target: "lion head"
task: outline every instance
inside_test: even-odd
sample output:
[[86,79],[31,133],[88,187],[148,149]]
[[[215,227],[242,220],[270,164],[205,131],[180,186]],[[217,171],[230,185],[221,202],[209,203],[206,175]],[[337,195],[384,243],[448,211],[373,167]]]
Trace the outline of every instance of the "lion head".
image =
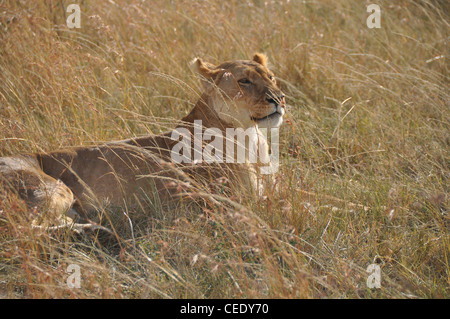
[[282,123],[286,105],[284,95],[278,86],[274,74],[267,68],[267,58],[264,54],[258,53],[254,55],[252,60],[241,60],[225,62],[217,66],[203,61],[198,58],[194,60],[193,65],[203,79],[207,104],[213,107],[220,119],[236,127],[248,128],[256,124],[260,127],[265,128],[279,127]]

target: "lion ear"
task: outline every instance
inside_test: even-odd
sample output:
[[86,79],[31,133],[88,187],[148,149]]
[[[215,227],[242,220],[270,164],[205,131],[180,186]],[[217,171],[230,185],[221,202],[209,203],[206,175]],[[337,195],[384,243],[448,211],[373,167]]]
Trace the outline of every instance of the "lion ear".
[[201,75],[203,79],[203,84],[204,88],[207,92],[209,90],[214,86],[212,85],[216,78],[218,74],[223,72],[223,70],[222,69],[218,69],[213,65],[207,62],[202,61],[200,58],[195,58],[191,63],[191,67],[192,67],[194,71]]
[[262,53],[255,53],[253,57],[253,61],[254,61],[266,67],[267,67],[268,59],[266,55]]
[[203,62],[200,58],[196,58],[192,60],[191,65],[194,71],[198,73],[207,79],[214,79],[214,78],[220,71],[221,70],[217,70],[215,66],[209,63],[205,62]]

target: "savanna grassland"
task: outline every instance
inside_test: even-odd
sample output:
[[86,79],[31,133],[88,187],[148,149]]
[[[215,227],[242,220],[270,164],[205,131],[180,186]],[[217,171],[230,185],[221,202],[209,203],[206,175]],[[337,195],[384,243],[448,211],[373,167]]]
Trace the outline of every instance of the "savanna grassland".
[[[120,242],[102,243],[94,237],[76,237],[67,232],[57,233],[35,232],[28,225],[32,215],[14,195],[0,197],[0,298],[450,298],[448,191],[450,135],[449,81],[448,64],[449,7],[447,1],[372,1],[381,7],[381,28],[367,28],[367,1],[346,0],[278,1],[152,1],[130,0],[98,1],[62,1],[0,0],[0,156],[92,144],[165,131],[192,108],[201,93],[201,83],[188,64],[196,56],[212,63],[250,58],[254,52],[266,52],[289,105],[287,117],[280,134],[280,168],[276,177],[280,187],[259,200],[238,197],[224,198],[197,194],[196,204],[186,201],[170,206],[154,198],[120,210],[117,231]],[[68,289],[66,268],[72,263],[81,266],[81,289]],[[68,29],[66,7],[77,2],[81,9],[81,28]],[[366,284],[370,263],[381,267],[381,289],[369,289]]]

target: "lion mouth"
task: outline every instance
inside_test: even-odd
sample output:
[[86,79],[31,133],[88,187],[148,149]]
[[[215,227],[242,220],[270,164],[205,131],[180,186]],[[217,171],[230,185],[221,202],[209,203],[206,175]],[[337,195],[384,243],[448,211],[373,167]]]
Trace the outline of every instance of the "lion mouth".
[[277,110],[274,111],[274,112],[266,116],[260,118],[256,117],[252,117],[250,118],[254,121],[261,121],[266,120],[275,116],[280,115],[278,116],[283,116],[283,114]]
[[266,116],[259,118],[255,117],[251,117],[252,120],[256,121],[260,121],[265,120],[277,114],[281,115],[282,114],[276,111]]

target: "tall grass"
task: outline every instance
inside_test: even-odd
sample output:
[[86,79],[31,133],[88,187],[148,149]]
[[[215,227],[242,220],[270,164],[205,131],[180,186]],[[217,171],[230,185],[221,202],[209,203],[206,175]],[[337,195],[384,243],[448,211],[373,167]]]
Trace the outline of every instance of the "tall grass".
[[[201,206],[183,202],[171,207],[151,200],[136,207],[113,208],[123,220],[119,231],[123,243],[109,245],[91,238],[74,238],[68,234],[35,233],[26,227],[31,217],[20,200],[4,193],[0,199],[0,297],[15,298],[84,297],[123,298],[448,298],[450,285],[448,193],[449,149],[448,6],[445,1],[377,1],[381,8],[381,29],[368,29],[365,1],[150,1],[43,1],[0,1],[0,156],[97,143],[164,131],[191,109],[202,90],[195,74],[190,71],[187,63],[197,55],[213,63],[249,57],[258,50],[266,53],[289,101],[288,120],[282,129],[280,170],[277,177],[280,188],[257,202],[204,194]],[[67,29],[65,8],[72,2],[81,4],[81,29]],[[366,267],[374,262],[381,267],[381,289],[368,289]],[[68,264],[81,265],[81,289],[69,289],[66,284]]]

